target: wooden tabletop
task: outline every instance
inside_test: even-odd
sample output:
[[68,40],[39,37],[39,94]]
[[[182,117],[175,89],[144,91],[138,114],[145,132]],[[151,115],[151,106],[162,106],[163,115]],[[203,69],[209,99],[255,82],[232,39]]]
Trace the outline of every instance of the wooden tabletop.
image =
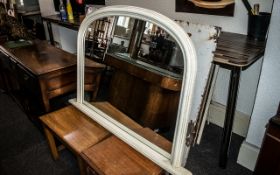
[[43,123],[46,126],[60,138],[63,142],[68,144],[73,151],[78,154],[82,151],[99,142],[109,136],[111,134],[107,130],[88,117],[73,106],[72,105],[61,109],[48,114],[42,116],[40,119]]
[[[35,40],[34,40],[32,45],[28,46],[21,47],[14,49],[10,49],[4,46],[0,46],[2,51],[3,49],[6,54],[7,54],[11,56],[14,60],[18,62],[34,74],[39,76],[50,72],[69,67],[74,66],[76,66],[77,62],[77,56],[73,54],[67,52],[53,46],[47,43],[47,41]],[[99,68],[103,68],[106,66],[105,65],[97,63],[91,60],[87,59],[86,60],[86,65],[90,67]]]
[[67,20],[63,21],[61,19],[59,15],[52,15],[48,16],[42,17],[43,20],[55,23],[70,29],[77,30],[78,30],[82,21],[78,18],[74,18],[74,20],[72,21]]
[[218,40],[216,51],[214,53],[214,63],[223,66],[227,66],[230,68],[234,67],[238,67],[244,70],[245,69],[247,68],[256,61],[263,56],[265,48],[265,42],[263,41],[257,41],[249,38],[245,35],[233,33],[226,32],[222,32]]
[[84,151],[83,151],[81,155],[86,162],[100,175],[127,175],[131,174],[136,175],[156,175],[161,173],[162,169],[154,163],[136,151],[128,145],[119,139],[115,136],[112,136],[95,145]]

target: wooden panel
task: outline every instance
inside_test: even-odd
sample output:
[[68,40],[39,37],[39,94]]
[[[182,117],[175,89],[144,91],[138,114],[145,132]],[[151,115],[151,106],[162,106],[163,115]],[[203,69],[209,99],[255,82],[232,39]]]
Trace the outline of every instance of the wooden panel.
[[62,75],[50,78],[46,81],[46,85],[47,85],[49,91],[51,91],[57,89],[66,85],[74,83],[76,84],[76,72],[74,69],[73,71],[66,73]]
[[109,98],[109,102],[121,111],[139,123],[144,127],[149,127],[153,129],[159,128],[167,130],[175,126],[176,119],[179,100],[180,92],[167,89],[163,88],[157,84],[151,83],[144,78],[142,79],[137,76],[132,75],[123,70],[117,68],[113,75],[110,85]]
[[65,143],[76,153],[79,154],[83,150],[97,143],[110,135],[109,132],[95,122],[84,114],[72,106],[68,106],[59,110],[45,115],[39,118],[41,121]]
[[130,117],[134,119],[135,121],[140,122],[140,118],[142,113],[145,109],[145,105],[148,97],[148,95],[146,91],[149,87],[148,83],[142,80],[130,75],[125,72],[120,70],[116,70],[113,75],[112,79],[110,83],[109,99],[108,99],[110,103],[126,114]]
[[139,153],[125,143],[120,140],[116,137],[112,136],[84,151],[81,154],[86,163],[96,171],[100,175],[118,175],[123,174],[144,175],[156,175],[161,173],[162,169]]

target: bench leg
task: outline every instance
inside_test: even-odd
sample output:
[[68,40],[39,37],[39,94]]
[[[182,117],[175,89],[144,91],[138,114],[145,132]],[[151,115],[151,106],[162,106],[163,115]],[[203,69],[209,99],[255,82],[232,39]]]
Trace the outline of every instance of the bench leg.
[[53,159],[56,160],[60,157],[59,156],[55,142],[53,135],[50,130],[46,127],[44,125],[43,129],[44,127],[44,131],[49,145]]
[[85,171],[85,166],[81,157],[78,155],[77,158],[78,164],[80,171],[80,175],[85,175],[86,174]]

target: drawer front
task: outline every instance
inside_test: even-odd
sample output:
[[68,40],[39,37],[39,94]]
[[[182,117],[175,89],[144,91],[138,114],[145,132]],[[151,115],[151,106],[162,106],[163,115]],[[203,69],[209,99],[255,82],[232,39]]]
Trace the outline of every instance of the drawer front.
[[62,74],[49,78],[47,78],[46,83],[48,91],[50,91],[61,88],[70,84],[76,84],[77,74],[76,76],[76,71],[71,71],[73,72],[69,72]]

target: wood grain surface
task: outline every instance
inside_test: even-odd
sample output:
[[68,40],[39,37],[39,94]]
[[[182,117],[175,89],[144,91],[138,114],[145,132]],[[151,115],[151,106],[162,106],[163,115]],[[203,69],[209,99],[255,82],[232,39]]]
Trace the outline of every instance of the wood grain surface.
[[64,142],[67,147],[75,153],[78,154],[82,151],[99,142],[104,139],[111,134],[105,129],[88,117],[73,106],[69,106],[43,116],[40,119],[46,127],[60,139]]
[[100,175],[122,175],[120,174],[126,175],[130,174],[137,175],[156,175],[162,173],[162,169],[139,153],[122,141],[114,136],[112,136],[107,139],[92,147],[82,152],[81,156],[85,161],[88,166],[89,166]]
[[257,41],[249,38],[245,35],[226,32],[222,32],[218,40],[216,51],[214,53],[214,63],[217,64],[224,66],[239,67],[243,69],[245,69],[252,64],[262,56],[263,56],[265,48],[265,42],[261,41]]

